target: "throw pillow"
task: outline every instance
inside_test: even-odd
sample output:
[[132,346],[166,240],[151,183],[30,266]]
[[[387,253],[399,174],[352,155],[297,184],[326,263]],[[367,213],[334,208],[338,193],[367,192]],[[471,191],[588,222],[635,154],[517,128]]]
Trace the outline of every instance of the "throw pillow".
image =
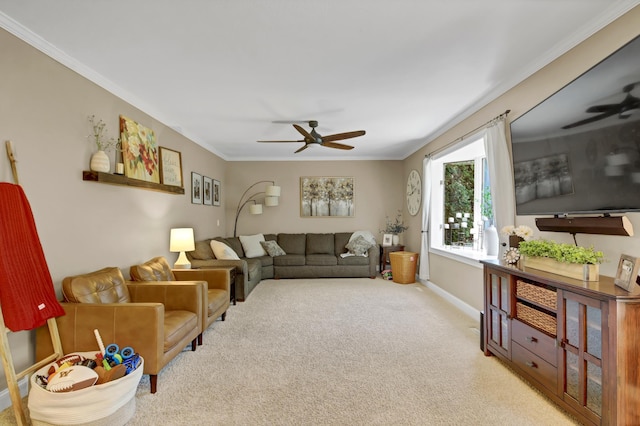
[[373,245],[372,243],[368,241],[362,236],[358,236],[347,244],[345,247],[349,250],[349,252],[360,256],[365,254]]
[[239,258],[235,251],[234,251],[227,245],[219,241],[215,240],[211,240],[210,244],[212,250],[214,254],[217,259],[228,260],[239,260]]
[[240,236],[239,238],[246,256],[248,258],[254,258],[268,255],[260,243],[260,242],[265,240],[263,234],[255,234],[257,235],[244,236]]
[[260,243],[262,246],[271,257],[286,255],[285,251],[278,245],[276,241],[261,241]]

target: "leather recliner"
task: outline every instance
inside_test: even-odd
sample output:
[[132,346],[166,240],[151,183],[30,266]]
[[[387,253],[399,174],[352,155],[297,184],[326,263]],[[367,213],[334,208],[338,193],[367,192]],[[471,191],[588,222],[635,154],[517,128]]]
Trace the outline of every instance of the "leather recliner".
[[[203,301],[203,333],[219,316],[223,322],[226,317],[227,310],[230,305],[230,278],[227,270],[215,269],[180,269],[172,270],[165,257],[156,257],[140,265],[134,265],[130,267],[130,276],[133,281],[147,282],[160,281],[207,281],[207,287]],[[198,338],[198,343],[202,345],[202,333]]]
[[[143,374],[149,374],[151,394],[157,391],[157,376],[161,369],[180,353],[191,343],[191,350],[196,351],[197,338],[202,328],[202,301],[205,282],[173,282],[137,283],[125,280],[119,268],[109,267],[91,273],[65,278],[61,284],[65,301],[61,303],[66,314],[56,319],[64,353],[100,350],[93,330],[98,329],[105,346],[114,342],[121,347],[131,347],[144,358]],[[51,339],[45,325],[36,330],[36,359],[44,359],[52,352]]]

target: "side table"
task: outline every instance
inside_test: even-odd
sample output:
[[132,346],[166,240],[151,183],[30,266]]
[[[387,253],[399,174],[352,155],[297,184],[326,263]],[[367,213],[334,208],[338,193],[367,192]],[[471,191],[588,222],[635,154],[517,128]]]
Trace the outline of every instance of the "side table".
[[398,245],[384,246],[380,245],[380,274],[385,269],[387,264],[390,264],[389,253],[394,252],[400,251],[404,251],[404,245]]

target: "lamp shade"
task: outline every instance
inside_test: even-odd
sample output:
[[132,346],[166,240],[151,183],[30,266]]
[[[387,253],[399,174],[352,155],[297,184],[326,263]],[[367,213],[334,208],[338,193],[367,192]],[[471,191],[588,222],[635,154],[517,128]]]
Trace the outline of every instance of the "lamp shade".
[[262,204],[253,204],[249,206],[250,213],[256,215],[262,214]]
[[278,197],[272,196],[268,196],[266,197],[265,198],[265,205],[270,207],[275,206],[276,206],[279,204]]
[[194,235],[193,228],[172,228],[170,234],[170,251],[173,252],[191,251],[195,250]]
[[270,185],[266,187],[265,195],[268,197],[279,197],[281,194],[281,186]]

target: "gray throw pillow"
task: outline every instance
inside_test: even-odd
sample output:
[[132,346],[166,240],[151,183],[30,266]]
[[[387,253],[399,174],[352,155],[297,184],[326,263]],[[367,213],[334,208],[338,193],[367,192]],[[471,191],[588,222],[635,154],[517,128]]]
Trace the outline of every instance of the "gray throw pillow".
[[260,243],[266,252],[272,257],[284,255],[286,255],[285,251],[278,245],[276,241],[270,240],[268,241],[260,241]]
[[374,245],[368,241],[362,236],[358,236],[347,244],[345,247],[349,250],[349,252],[355,255],[363,255]]

